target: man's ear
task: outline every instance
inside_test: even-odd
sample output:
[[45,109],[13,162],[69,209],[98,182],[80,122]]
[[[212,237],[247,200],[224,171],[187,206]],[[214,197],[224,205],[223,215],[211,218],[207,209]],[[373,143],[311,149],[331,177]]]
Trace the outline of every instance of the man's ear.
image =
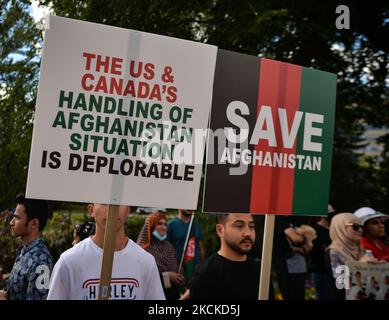
[[221,238],[223,237],[224,226],[221,224],[216,224],[216,231],[217,235]]
[[31,219],[29,222],[28,220],[28,224],[32,230],[39,230],[39,222],[38,218],[35,218]]

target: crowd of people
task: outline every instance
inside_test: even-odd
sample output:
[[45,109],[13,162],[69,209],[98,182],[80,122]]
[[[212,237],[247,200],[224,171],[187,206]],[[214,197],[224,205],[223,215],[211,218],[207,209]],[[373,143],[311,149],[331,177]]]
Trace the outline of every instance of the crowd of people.
[[[130,211],[129,206],[119,206],[119,210],[115,237],[111,284],[108,294],[110,299],[149,300],[206,299],[233,299],[258,300],[260,264],[250,253],[257,238],[255,222],[252,215],[235,213],[217,214],[215,231],[220,241],[220,249],[205,259],[201,226],[194,218],[193,210],[180,209],[177,216],[170,220],[162,208],[158,208],[146,218],[136,242],[127,237],[124,227]],[[351,261],[377,264],[389,261],[389,249],[384,222],[389,216],[368,207],[361,208],[353,213],[338,213],[329,205],[328,215],[317,219],[310,224],[298,224],[294,217],[282,215],[276,217],[273,247],[274,287],[271,281],[269,289],[269,299],[274,299],[276,286],[284,300],[304,300],[306,282],[310,274],[316,290],[316,300],[346,299],[345,287],[339,287],[339,266],[344,266]],[[61,254],[58,261],[54,262],[42,239],[42,232],[49,217],[47,201],[26,198],[21,194],[16,197],[16,206],[10,226],[13,237],[21,238],[21,245],[5,289],[0,291],[0,299],[19,300],[89,300],[98,299],[100,278],[108,205],[98,204],[88,204],[88,211],[95,222],[80,223],[75,226],[73,246]],[[351,288],[347,294],[350,299],[389,299],[389,274],[379,286],[374,276],[369,276],[363,285],[361,273],[356,272],[350,279]]]

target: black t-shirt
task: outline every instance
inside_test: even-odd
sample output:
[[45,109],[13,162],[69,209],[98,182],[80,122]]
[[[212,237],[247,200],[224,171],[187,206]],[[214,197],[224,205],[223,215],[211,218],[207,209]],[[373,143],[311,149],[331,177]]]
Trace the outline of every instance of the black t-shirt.
[[[258,300],[259,281],[260,269],[259,264],[249,259],[243,262],[232,261],[216,253],[211,256],[203,263],[198,266],[192,279],[190,285],[190,299],[216,299],[253,300]],[[271,288],[270,292],[273,293]]]
[[326,262],[325,256],[326,248],[330,245],[331,241],[329,234],[329,229],[326,228],[316,223],[311,226],[316,230],[317,238],[313,242],[313,248],[311,254],[310,253],[312,271],[318,273],[328,273],[329,268],[327,267]]

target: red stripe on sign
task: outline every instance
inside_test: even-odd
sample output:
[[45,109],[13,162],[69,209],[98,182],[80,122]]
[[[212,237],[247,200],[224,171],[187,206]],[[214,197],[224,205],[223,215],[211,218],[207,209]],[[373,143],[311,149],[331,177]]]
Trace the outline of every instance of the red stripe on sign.
[[[257,118],[263,105],[271,107],[271,112],[273,121],[276,140],[276,147],[271,147],[267,139],[260,139],[254,150],[259,154],[262,150],[262,166],[257,163],[253,166],[250,209],[250,213],[259,213],[292,214],[294,179],[294,169],[288,168],[287,163],[283,158],[296,153],[297,133],[292,148],[285,148],[283,141],[280,122],[280,112],[279,108],[286,109],[287,121],[287,130],[284,134],[290,134],[295,115],[299,108],[299,104],[301,77],[301,67],[289,64],[262,58],[260,62],[259,97],[258,96]],[[269,125],[266,121],[262,129],[266,130]],[[278,161],[274,160],[276,153]],[[280,155],[282,159],[280,168]],[[269,166],[269,155],[271,164]]]

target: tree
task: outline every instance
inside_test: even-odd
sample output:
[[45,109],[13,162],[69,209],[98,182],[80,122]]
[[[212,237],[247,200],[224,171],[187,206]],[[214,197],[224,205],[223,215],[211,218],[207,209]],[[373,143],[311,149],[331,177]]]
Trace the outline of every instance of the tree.
[[25,190],[29,157],[34,109],[37,86],[37,78],[39,69],[38,46],[41,41],[41,33],[36,27],[28,11],[31,2],[22,0],[13,0],[0,3],[0,10],[0,137],[0,204],[2,208],[14,205],[14,199],[16,194]]

